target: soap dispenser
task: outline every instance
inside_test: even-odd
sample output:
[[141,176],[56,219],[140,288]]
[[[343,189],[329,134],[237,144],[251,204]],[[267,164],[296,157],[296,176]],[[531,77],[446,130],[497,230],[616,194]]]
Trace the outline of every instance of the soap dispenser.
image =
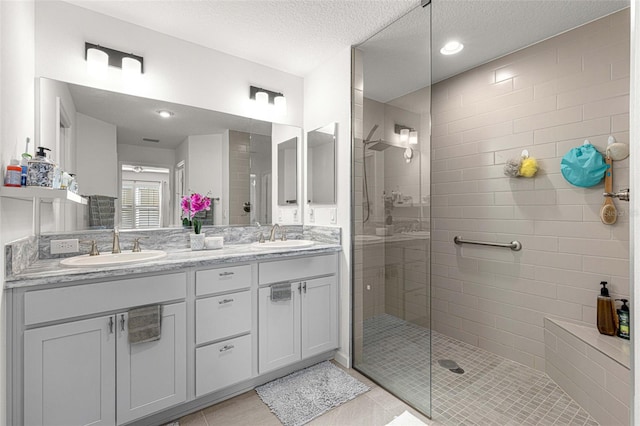
[[617,310],[619,325],[618,334],[617,332],[618,337],[629,340],[630,338],[630,325],[629,308],[627,305],[628,299],[615,299],[622,302],[624,304]]
[[610,296],[609,291],[606,286],[608,282],[603,281],[599,284],[602,285],[601,292],[597,299],[597,328],[600,333],[606,335],[616,335],[617,329],[616,321],[617,323],[614,301]]
[[45,150],[50,151],[47,147],[39,147],[35,157],[29,160],[28,159],[27,182],[26,181],[27,186],[53,187],[53,183],[56,165],[46,157],[46,153]]

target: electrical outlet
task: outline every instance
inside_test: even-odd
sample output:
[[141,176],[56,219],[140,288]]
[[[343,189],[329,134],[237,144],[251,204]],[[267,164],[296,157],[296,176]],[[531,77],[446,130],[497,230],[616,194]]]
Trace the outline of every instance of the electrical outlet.
[[51,254],[57,254],[74,253],[79,252],[79,243],[78,239],[68,239],[64,240],[50,240],[50,248]]

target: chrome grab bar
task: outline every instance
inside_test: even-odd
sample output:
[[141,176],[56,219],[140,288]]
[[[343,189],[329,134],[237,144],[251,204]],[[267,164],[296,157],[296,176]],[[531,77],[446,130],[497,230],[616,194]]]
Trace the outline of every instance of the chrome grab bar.
[[484,242],[468,240],[464,240],[459,236],[454,236],[454,243],[458,245],[467,244],[481,245],[485,246],[502,247],[509,248],[514,251],[520,251],[522,248],[522,244],[516,240],[509,243],[502,243]]

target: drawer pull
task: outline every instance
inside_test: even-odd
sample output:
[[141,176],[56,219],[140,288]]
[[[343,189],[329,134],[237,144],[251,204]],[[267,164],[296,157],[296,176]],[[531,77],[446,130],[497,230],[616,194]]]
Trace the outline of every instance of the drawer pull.
[[223,272],[219,273],[219,276],[222,277],[234,275],[234,272],[232,272],[226,271],[228,272]]
[[225,346],[219,349],[219,352],[225,352],[234,348],[234,345],[230,344],[229,345],[225,345]]
[[235,300],[233,299],[224,299],[218,302],[220,305],[233,302]]

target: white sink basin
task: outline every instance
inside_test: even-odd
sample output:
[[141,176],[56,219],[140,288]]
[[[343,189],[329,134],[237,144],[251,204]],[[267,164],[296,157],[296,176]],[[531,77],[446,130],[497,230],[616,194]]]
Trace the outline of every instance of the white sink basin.
[[157,250],[146,250],[139,252],[125,252],[114,254],[102,254],[95,256],[83,255],[67,258],[60,261],[60,264],[67,267],[94,267],[109,266],[136,263],[160,259],[166,257],[167,253],[165,251]]
[[314,241],[308,240],[288,240],[284,241],[269,241],[262,243],[256,242],[251,244],[251,248],[256,249],[263,249],[267,250],[270,249],[293,248],[302,248],[309,247],[314,245]]

